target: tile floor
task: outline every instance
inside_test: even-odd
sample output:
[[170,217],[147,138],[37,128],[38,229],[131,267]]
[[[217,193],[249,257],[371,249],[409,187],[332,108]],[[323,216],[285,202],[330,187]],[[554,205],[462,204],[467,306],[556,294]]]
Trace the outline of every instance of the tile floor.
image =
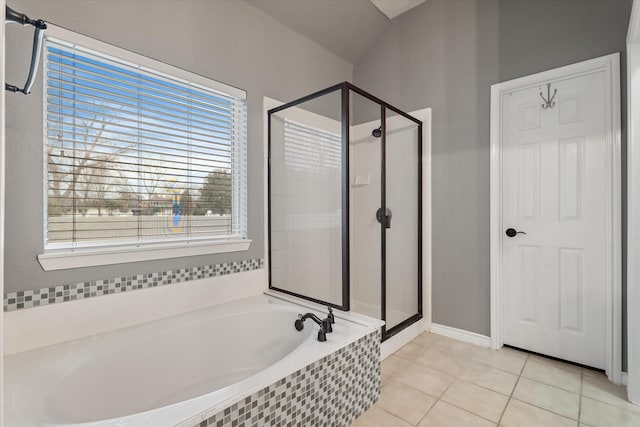
[[458,427],[473,426],[539,427],[571,426],[640,427],[640,407],[627,403],[625,388],[610,383],[602,373],[507,348],[496,351],[429,333],[424,333],[382,362],[382,384],[380,401],[353,423],[351,427],[402,427],[415,426]]

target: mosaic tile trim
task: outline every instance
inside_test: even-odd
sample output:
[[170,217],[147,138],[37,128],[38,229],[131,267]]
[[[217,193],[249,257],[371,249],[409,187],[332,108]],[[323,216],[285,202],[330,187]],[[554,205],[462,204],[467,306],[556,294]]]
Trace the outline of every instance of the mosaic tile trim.
[[376,331],[341,349],[334,353],[323,358],[214,414],[203,413],[198,419],[203,420],[191,425],[192,427],[281,426],[327,426],[336,427],[347,426],[374,404],[380,397],[380,332]]
[[45,305],[70,301],[148,288],[168,285],[195,280],[249,271],[264,268],[264,259],[251,259],[239,261],[159,272],[101,280],[82,282],[33,290],[13,292],[5,294],[3,303],[5,312]]

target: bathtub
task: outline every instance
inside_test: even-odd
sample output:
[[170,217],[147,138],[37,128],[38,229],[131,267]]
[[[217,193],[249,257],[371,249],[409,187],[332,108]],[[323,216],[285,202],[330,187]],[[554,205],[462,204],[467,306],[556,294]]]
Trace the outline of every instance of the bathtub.
[[[346,423],[376,401],[379,391],[379,345],[375,348],[379,323],[337,317],[333,333],[327,335],[327,342],[317,342],[317,326],[308,319],[302,332],[295,331],[294,323],[298,313],[312,311],[308,308],[268,296],[262,295],[247,299],[87,338],[29,351],[5,357],[5,394],[4,413],[5,427],[52,426],[180,426],[211,425],[221,420],[231,426],[233,416],[239,416],[240,425],[278,425],[297,403],[307,405],[295,412],[305,417],[317,417],[310,404],[324,393],[353,393],[347,389],[355,380],[367,398],[341,411],[351,414],[330,414],[325,410],[323,416],[333,424],[336,416]],[[356,377],[348,378],[356,369],[362,369]],[[370,367],[359,368],[364,359]],[[326,313],[315,311],[324,318]]]

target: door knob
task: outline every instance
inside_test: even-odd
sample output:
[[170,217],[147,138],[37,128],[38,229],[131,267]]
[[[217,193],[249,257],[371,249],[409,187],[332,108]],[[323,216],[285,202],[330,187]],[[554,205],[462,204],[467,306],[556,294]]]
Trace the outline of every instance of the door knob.
[[517,231],[513,228],[508,228],[506,231],[506,235],[509,237],[514,237],[518,234],[526,234],[526,232],[522,231]]

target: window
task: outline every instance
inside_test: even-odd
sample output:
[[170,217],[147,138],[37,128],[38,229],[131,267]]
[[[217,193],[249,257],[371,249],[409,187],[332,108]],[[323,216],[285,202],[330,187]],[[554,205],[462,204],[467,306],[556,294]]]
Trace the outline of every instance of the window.
[[112,248],[135,248],[208,244],[224,241],[246,239],[246,96],[245,92],[82,36],[58,29],[66,34],[64,38],[49,34],[45,40],[44,85],[46,183],[45,256],[50,253]]

